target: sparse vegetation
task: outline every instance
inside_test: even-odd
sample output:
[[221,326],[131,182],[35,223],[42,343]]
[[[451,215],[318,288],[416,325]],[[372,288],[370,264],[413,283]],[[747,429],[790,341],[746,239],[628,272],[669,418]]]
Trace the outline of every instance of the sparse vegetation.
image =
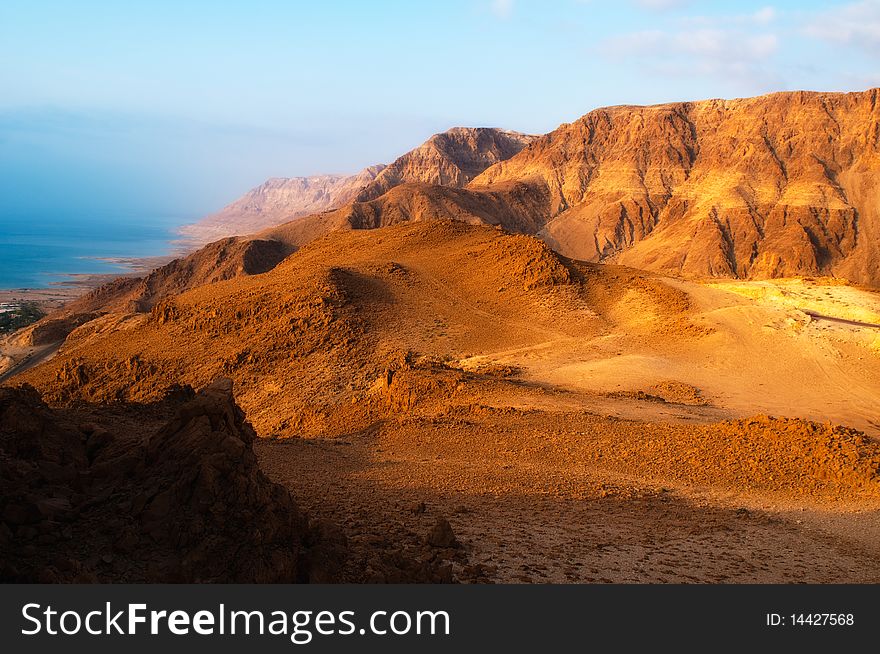
[[46,315],[35,302],[11,302],[0,304],[0,333],[10,333],[33,323]]

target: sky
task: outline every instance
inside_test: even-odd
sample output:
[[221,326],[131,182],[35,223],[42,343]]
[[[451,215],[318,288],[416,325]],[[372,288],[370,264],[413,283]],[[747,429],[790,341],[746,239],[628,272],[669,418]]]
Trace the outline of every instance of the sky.
[[541,134],[600,106],[744,96],[794,89],[848,91],[880,86],[880,0],[825,2],[713,2],[694,0],[579,0],[307,1],[89,1],[1,0],[0,5],[0,217],[25,220],[52,213],[111,215],[124,220],[154,216],[184,222],[217,209],[268,178],[333,172],[348,173],[374,163],[388,162],[435,133],[456,125],[500,127]]

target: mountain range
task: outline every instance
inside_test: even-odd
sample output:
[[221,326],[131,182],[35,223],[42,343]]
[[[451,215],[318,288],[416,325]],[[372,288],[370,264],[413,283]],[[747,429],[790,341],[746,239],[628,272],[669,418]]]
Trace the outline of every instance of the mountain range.
[[[692,279],[763,279],[796,276],[830,276],[871,287],[880,286],[880,111],[876,89],[858,93],[780,93],[743,100],[713,100],[641,107],[621,106],[596,110],[540,138],[491,128],[456,128],[437,135],[386,167],[374,166],[348,179],[329,176],[272,180],[192,228],[191,235],[224,234],[221,238],[138,279],[124,279],[100,288],[67,305],[66,315],[89,315],[113,309],[150,310],[159,299],[202,284],[267,271],[302,246],[335,230],[373,229],[406,222],[442,219],[499,226],[507,231],[537,236],[566,257],[591,262],[615,263]],[[244,237],[231,233],[268,226]]]
[[538,137],[492,128],[453,128],[431,138],[415,149],[401,156],[389,165],[380,164],[368,167],[353,175],[321,175],[309,177],[279,178],[270,179],[224,208],[194,224],[181,227],[180,234],[191,244],[201,244],[231,235],[248,234],[304,216],[340,207],[354,201],[364,201],[376,198],[398,185],[413,182],[463,187],[487,167],[511,157]]
[[689,102],[643,107],[624,106],[599,109],[540,138],[495,130],[454,129],[434,137],[385,168],[373,167],[343,182],[337,177],[334,188],[304,199],[291,191],[283,202],[272,197],[286,188],[308,188],[305,181],[269,182],[202,223],[202,233],[228,236],[240,229],[272,226],[301,215],[279,229],[263,231],[261,237],[276,239],[291,250],[332,229],[376,227],[411,220],[449,218],[478,223],[499,224],[512,231],[536,235],[564,255],[585,261],[614,262],[691,278],[770,278],[803,275],[835,276],[870,286],[880,285],[878,195],[878,126],[877,89],[859,93],[780,93],[742,100]]
[[0,487],[0,579],[131,581],[366,581],[877,582],[880,494],[880,326],[879,91],[859,93],[781,93],[749,99],[603,108],[538,138],[495,129],[455,129],[436,136],[391,164],[346,177],[270,181],[192,231],[218,238],[140,278],[122,278],[94,290],[7,339],[26,354],[0,393]]
[[597,110],[548,134],[518,156],[488,169],[469,186],[480,193],[524,182],[545,198],[544,223],[538,234],[561,253],[583,260],[617,262],[646,269],[697,277],[767,278],[802,275],[831,275],[873,286],[880,284],[880,230],[878,170],[880,151],[880,110],[877,89],[859,93],[782,93],[742,100],[678,103],[648,107],[616,107]]

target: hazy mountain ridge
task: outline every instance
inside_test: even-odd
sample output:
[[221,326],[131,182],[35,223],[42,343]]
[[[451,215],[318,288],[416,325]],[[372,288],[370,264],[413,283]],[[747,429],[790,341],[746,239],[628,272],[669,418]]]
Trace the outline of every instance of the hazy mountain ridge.
[[320,212],[350,202],[383,168],[382,164],[366,168],[355,175],[319,175],[306,177],[274,178],[268,180],[217,212],[180,229],[180,234],[193,243],[200,244],[238,234],[246,234],[302,216]]
[[189,242],[200,245],[220,238],[256,232],[304,216],[338,208],[354,201],[367,201],[377,198],[398,185],[417,182],[447,186],[462,187],[488,167],[512,156],[538,137],[495,128],[473,128],[457,127],[433,136],[420,146],[403,155],[387,166],[380,164],[368,167],[354,175],[326,175],[270,179],[219,211],[191,225],[185,226],[179,231]]

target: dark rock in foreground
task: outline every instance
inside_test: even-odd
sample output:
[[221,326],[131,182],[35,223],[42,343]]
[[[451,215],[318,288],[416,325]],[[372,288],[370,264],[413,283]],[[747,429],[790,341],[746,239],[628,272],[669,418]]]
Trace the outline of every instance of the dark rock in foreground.
[[337,534],[330,548],[322,541],[326,526],[311,533],[308,522],[285,488],[268,480],[257,465],[252,446],[255,435],[233,398],[231,380],[219,380],[179,406],[173,419],[147,438],[122,423],[117,433],[95,424],[76,424],[73,419],[47,407],[33,388],[0,389],[0,580],[32,582],[251,582],[335,581],[345,554],[345,539]]

